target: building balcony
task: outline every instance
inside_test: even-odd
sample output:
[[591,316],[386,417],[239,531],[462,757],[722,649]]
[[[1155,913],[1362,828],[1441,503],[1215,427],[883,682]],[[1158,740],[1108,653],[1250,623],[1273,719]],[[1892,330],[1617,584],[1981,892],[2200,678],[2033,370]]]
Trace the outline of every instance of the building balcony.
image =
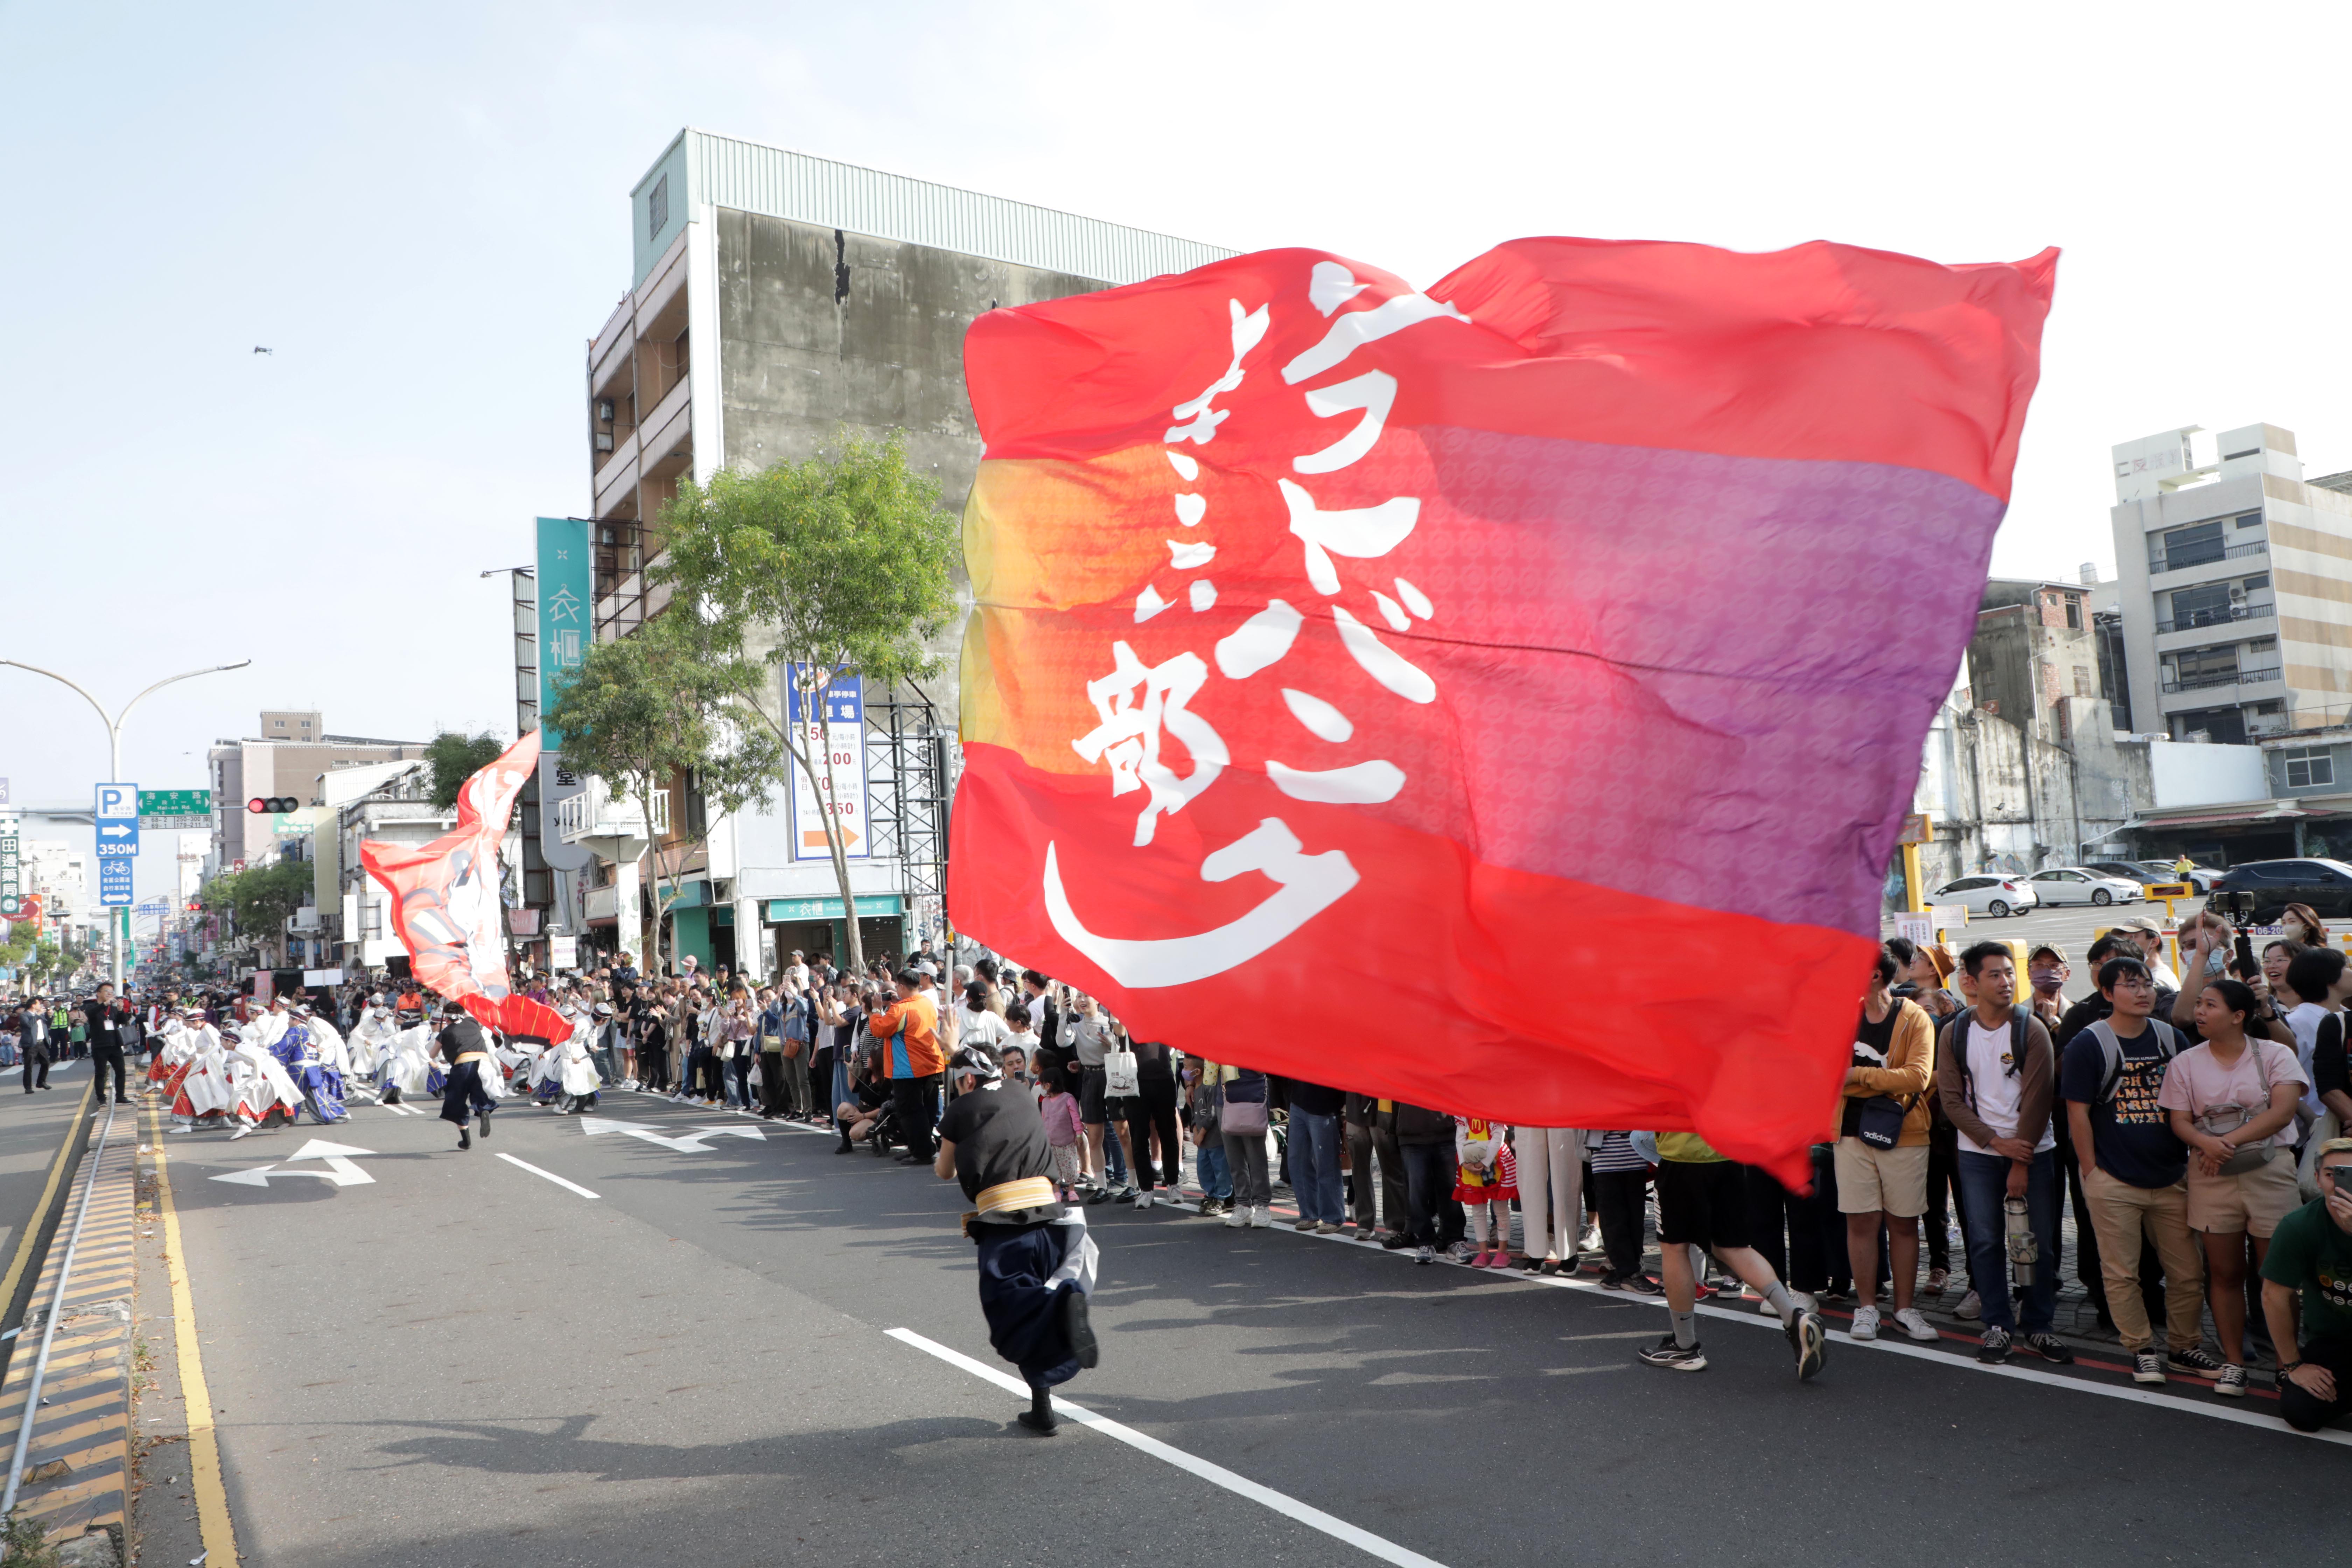
[[2226,672],[2212,672],[2167,680],[2162,683],[2162,690],[2167,694],[2192,691],[2203,691],[2241,685],[2251,685],[2281,680],[2283,672],[2278,666]]
[[2224,561],[2247,558],[2265,553],[2269,548],[2266,539],[2249,542],[2218,547],[2210,545],[2189,546],[2171,551],[2151,551],[2149,567],[2151,574],[2172,571],[2179,571]]
[[[648,846],[646,814],[642,805],[632,797],[614,795],[603,781],[591,776],[583,792],[557,802],[554,807],[559,836],[563,843],[583,845],[602,858],[616,861],[634,858]],[[651,803],[651,832],[656,840],[669,832],[670,803],[668,792],[656,793]]]
[[2231,606],[2193,612],[2168,620],[2158,620],[2155,626],[2156,634],[2163,635],[2250,620],[2273,619],[2277,616],[2275,604]]
[[2225,581],[2265,569],[2270,550],[2267,541],[2259,539],[2221,548],[2207,546],[2168,552],[2152,549],[2149,561],[2150,590],[2156,593]]

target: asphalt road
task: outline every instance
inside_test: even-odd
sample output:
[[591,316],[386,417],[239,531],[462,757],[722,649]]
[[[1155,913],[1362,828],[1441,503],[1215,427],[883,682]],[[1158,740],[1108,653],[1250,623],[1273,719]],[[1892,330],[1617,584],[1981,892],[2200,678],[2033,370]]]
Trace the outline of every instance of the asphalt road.
[[[2334,1525],[2347,1447],[2289,1436],[2259,1397],[2237,1405],[2184,1388],[2137,1398],[2112,1373],[1979,1370],[1960,1347],[1834,1345],[1826,1373],[1801,1386],[1777,1326],[1731,1311],[1702,1321],[1710,1369],[1687,1376],[1638,1366],[1632,1350],[1666,1326],[1655,1305],[1275,1231],[1234,1232],[1176,1211],[1091,1210],[1105,1261],[1096,1308],[1105,1361],[1067,1392],[1099,1414],[1292,1500],[1288,1513],[1090,1429],[1039,1439],[1013,1425],[1017,1397],[896,1337],[899,1328],[992,1366],[953,1186],[805,1133],[620,1094],[607,1110],[674,1141],[668,1145],[538,1110],[508,1110],[469,1154],[436,1121],[367,1108],[329,1139],[353,1147],[365,1184],[271,1173],[267,1187],[211,1180],[291,1160],[318,1132],[170,1138],[171,1170],[243,1561],[331,1568],[636,1563],[769,1563],[793,1552],[846,1563],[1340,1563],[1377,1560],[1294,1518],[1302,1503],[1427,1561],[1882,1562],[1889,1550],[1955,1563],[2126,1563],[2168,1557],[2297,1560]],[[597,1194],[593,1200],[497,1157],[511,1154]]]
[[[2101,908],[2083,905],[2039,908],[2025,914],[1997,919],[1980,915],[1971,916],[1963,936],[1953,943],[1956,950],[1979,940],[2037,942],[2053,941],[2064,947],[2071,960],[2072,975],[2063,993],[2072,1001],[2089,994],[2094,988],[2086,953],[2098,933],[2133,917],[2147,915],[2163,923],[2166,907],[2160,900]],[[2175,914],[2182,920],[2202,907],[2202,900],[2174,900]],[[1882,921],[1882,934],[1894,934],[1891,919]]]

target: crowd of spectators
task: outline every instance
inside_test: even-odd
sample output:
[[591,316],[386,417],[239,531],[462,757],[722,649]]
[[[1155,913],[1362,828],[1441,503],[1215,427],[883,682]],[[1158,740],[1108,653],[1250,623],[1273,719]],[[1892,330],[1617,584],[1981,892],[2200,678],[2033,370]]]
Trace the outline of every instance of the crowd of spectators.
[[[983,1047],[1041,1107],[1065,1202],[1178,1206],[1238,1229],[1273,1226],[1277,1183],[1292,1195],[1294,1230],[1368,1240],[1416,1260],[1589,1279],[1601,1289],[1658,1297],[1662,1280],[1774,1310],[1722,1259],[1751,1249],[1807,1310],[1847,1309],[1850,1337],[1944,1338],[1919,1308],[1967,1277],[1954,1316],[1976,1329],[1979,1361],[2076,1359],[2054,1323],[2069,1205],[2078,1281],[2141,1384],[2209,1380],[2215,1397],[2243,1398],[2266,1352],[2282,1417],[2306,1430],[2352,1413],[2352,1091],[2347,1047],[2352,972],[2316,916],[2299,908],[2259,952],[2217,911],[2184,922],[2176,974],[2153,921],[2126,921],[2086,952],[2094,991],[2068,1005],[2071,955],[2054,942],[2032,944],[2021,976],[2011,943],[1885,944],[1860,1004],[1852,1059],[1812,1155],[1812,1190],[1792,1191],[1761,1168],[1733,1166],[1693,1135],[1632,1129],[1517,1128],[1220,1062],[1133,1037],[1094,999],[1035,973],[917,955],[845,973],[822,953],[755,981],[686,960],[671,974],[643,973],[625,952],[585,973],[526,979],[529,994],[589,1021],[591,1052],[606,1086],[833,1131],[835,1150],[932,1163],[948,1056],[960,1045]],[[28,1000],[0,1012],[0,1053],[64,1057],[87,1049],[80,1006]],[[1714,1249],[1649,1251],[1656,1195],[1706,1165]],[[421,1009],[424,1001],[382,981],[348,986],[338,999],[346,1027],[371,999]],[[1745,1210],[1726,1225],[1725,1193]]]

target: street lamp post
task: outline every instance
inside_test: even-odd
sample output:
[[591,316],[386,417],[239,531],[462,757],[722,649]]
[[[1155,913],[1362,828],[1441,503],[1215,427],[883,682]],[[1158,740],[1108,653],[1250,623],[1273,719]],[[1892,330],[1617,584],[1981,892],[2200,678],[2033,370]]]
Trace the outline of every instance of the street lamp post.
[[[104,707],[86,689],[64,675],[18,660],[0,658],[0,665],[17,668],[52,679],[68,686],[86,699],[106,724],[110,733],[110,782],[119,781],[121,771],[121,737],[123,723],[139,702],[163,687],[204,674],[230,671],[250,666],[250,659],[193,670],[164,679],[145,689],[124,704],[119,714],[109,715]],[[123,926],[128,910],[120,917],[110,914],[110,972],[112,984],[120,994],[123,977]]]

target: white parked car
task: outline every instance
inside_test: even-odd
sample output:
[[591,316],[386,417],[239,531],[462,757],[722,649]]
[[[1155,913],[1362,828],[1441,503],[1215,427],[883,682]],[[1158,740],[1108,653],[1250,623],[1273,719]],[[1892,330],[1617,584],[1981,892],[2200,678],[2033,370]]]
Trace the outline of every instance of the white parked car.
[[2135,879],[2106,874],[2090,867],[2058,868],[2036,873],[2029,879],[2042,906],[2084,904],[2102,906],[2141,901],[2145,894],[2145,885]]
[[1931,891],[1928,901],[1937,904],[1960,903],[1972,914],[1998,917],[2021,913],[2037,906],[2040,900],[2032,881],[2020,875],[1985,874],[1957,879]]

